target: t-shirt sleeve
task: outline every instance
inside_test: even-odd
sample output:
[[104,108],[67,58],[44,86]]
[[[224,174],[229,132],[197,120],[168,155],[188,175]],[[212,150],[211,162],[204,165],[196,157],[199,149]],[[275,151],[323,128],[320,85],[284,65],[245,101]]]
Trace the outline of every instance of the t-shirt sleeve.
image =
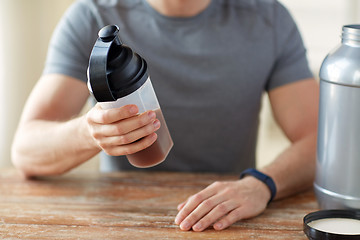
[[88,61],[92,47],[97,37],[97,29],[99,29],[98,25],[91,11],[83,1],[77,1],[69,7],[55,29],[50,42],[44,69],[42,75],[55,73],[70,76],[85,82],[87,81],[86,70],[87,72]]
[[314,77],[309,67],[306,55],[306,50],[299,31],[296,24],[288,11],[279,3],[276,3],[274,11],[275,9],[274,18],[275,16],[274,26],[275,62],[270,76],[265,87],[267,91],[283,85],[289,83],[304,79]]

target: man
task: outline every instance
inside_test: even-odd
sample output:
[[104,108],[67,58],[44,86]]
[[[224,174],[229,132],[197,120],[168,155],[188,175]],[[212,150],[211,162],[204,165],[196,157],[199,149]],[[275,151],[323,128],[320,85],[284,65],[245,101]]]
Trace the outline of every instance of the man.
[[195,171],[200,172],[239,173],[255,166],[255,151],[262,92],[267,91],[275,119],[291,142],[290,146],[270,164],[259,171],[248,170],[241,180],[226,182],[216,182],[179,205],[179,212],[175,220],[182,230],[202,231],[211,225],[218,231],[239,220],[256,216],[263,212],[271,198],[280,199],[310,187],[314,179],[317,121],[318,87],[308,68],[303,44],[296,26],[288,12],[276,0],[118,0],[110,1],[79,0],[69,9],[58,26],[51,42],[44,73],[27,101],[14,142],[12,151],[14,164],[25,176],[50,175],[61,174],[81,164],[102,151],[101,167],[102,171],[134,170],[123,156],[141,150],[151,145],[157,139],[156,130],[160,127],[152,110],[138,115],[138,106],[130,105],[118,109],[104,110],[97,104],[83,116],[77,116],[90,95],[86,85],[86,69],[90,53],[100,28],[109,24],[119,24],[121,39],[147,60],[152,81],[174,142],[174,146],[166,160],[150,170]]

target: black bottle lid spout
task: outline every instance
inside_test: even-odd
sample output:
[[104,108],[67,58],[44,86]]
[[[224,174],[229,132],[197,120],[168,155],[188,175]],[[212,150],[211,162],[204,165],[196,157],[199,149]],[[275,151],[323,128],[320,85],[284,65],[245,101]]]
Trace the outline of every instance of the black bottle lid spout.
[[147,66],[146,61],[142,58],[130,48],[122,43],[119,36],[119,28],[115,25],[109,25],[104,27],[99,31],[97,40],[90,56],[88,72],[88,79],[94,96],[98,102],[114,101],[135,91],[144,84],[147,78]]
[[98,34],[99,38],[105,42],[107,42],[111,41],[118,36],[119,30],[119,28],[115,25],[110,25],[103,27]]

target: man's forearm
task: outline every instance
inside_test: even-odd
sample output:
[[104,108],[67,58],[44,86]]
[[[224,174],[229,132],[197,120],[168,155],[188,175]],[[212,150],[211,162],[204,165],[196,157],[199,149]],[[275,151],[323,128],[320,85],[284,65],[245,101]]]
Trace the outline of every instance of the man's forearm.
[[295,142],[282,153],[270,164],[261,169],[261,171],[272,177],[275,182],[277,188],[277,192],[275,199],[286,197],[298,192],[305,190],[312,186],[315,177],[316,157],[316,132],[303,138]]
[[59,122],[40,120],[34,120],[23,125],[19,128],[14,141],[12,149],[12,160],[15,166],[22,171],[24,175],[28,177],[32,176],[47,175],[61,174],[79,165],[97,154],[100,150],[90,136],[85,123],[84,117],[79,117],[66,122]]

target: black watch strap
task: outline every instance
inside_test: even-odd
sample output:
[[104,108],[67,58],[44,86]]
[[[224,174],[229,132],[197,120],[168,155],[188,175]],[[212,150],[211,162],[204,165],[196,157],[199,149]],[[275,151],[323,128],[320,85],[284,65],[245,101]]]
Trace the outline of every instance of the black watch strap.
[[271,197],[269,201],[269,203],[273,200],[276,194],[277,188],[276,190],[276,186],[272,178],[265,174],[253,168],[251,168],[244,170],[240,175],[240,179],[241,179],[247,175],[250,175],[256,178],[266,184],[269,189],[271,193]]

